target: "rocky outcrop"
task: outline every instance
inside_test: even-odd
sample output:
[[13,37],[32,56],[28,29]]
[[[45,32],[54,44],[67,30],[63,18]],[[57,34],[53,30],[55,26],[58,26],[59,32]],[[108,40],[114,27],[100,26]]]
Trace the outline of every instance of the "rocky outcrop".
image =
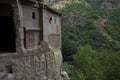
[[66,26],[70,26],[70,27],[74,25],[81,25],[85,23],[86,21],[86,19],[84,17],[75,15],[67,15],[69,16],[64,16],[62,19],[62,24]]

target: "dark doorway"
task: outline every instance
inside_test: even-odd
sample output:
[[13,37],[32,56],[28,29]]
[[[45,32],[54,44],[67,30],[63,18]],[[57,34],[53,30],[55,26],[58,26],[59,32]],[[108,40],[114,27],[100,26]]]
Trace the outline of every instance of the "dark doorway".
[[9,52],[7,53],[12,52],[16,52],[16,38],[15,35],[16,37],[15,33],[16,34],[14,25],[14,21],[13,16],[14,16],[13,11],[14,11],[12,6],[10,4],[6,4],[2,3],[4,4],[0,4],[0,53],[3,52],[1,53],[5,52],[5,53]]
[[16,47],[15,44],[16,46],[15,41],[15,32],[14,23],[13,16],[0,16],[0,52],[16,52]]

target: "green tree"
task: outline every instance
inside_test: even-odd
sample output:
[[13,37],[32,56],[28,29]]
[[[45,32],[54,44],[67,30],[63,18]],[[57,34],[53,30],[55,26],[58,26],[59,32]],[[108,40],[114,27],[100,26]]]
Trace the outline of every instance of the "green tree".
[[90,46],[84,46],[80,47],[80,49],[79,54],[75,54],[74,57],[74,72],[73,77],[72,75],[73,80],[103,80],[104,76],[103,78],[103,71],[104,73],[103,69],[98,61],[95,59],[97,59],[96,55],[97,57],[97,53],[96,52],[92,50]]

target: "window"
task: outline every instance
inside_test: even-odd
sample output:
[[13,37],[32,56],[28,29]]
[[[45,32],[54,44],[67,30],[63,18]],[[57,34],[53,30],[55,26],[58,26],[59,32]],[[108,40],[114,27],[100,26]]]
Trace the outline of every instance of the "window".
[[52,21],[52,17],[49,18],[49,23],[53,22]]
[[32,19],[35,19],[36,17],[36,16],[35,12],[32,12]]

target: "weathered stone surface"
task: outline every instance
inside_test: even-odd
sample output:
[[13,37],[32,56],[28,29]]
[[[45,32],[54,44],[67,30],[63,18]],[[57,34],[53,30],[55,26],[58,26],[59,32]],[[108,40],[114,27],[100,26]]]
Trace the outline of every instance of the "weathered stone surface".
[[[42,45],[38,48],[33,50],[30,50],[24,53],[14,54],[10,55],[12,54],[6,54],[8,55],[2,54],[4,55],[0,56],[0,68],[2,72],[0,72],[0,78],[4,78],[0,80],[14,80],[15,77],[15,80],[61,80],[61,72],[60,68],[62,63],[62,60],[61,51],[55,51],[49,48],[47,44],[48,43],[43,43],[45,44],[40,44]],[[12,66],[11,69],[13,73],[14,74],[10,74],[10,73],[6,71],[6,67],[7,65],[11,65]],[[20,55],[23,54],[25,55]],[[6,76],[5,78],[3,77]]]
[[[20,0],[12,0],[11,2],[8,0],[1,0],[0,3],[0,4],[5,3],[5,4],[9,4],[13,7],[14,13],[13,11],[14,15],[13,15],[16,35],[15,39],[16,47],[16,51],[13,53],[4,53],[0,54],[0,80],[62,80],[61,77],[61,73],[62,55],[60,49],[61,44],[55,46],[58,46],[57,49],[53,48],[55,49],[50,48],[49,42],[43,42],[46,40],[42,40],[41,43],[36,46],[33,47],[33,46],[29,44],[31,42],[33,42],[33,40],[28,42],[28,46],[31,48],[25,48],[25,44],[26,42],[24,40],[26,35],[24,35],[23,16],[23,11],[24,5],[21,4]],[[32,4],[32,7],[34,3],[29,2],[25,4]],[[57,37],[55,41],[58,41],[58,39]],[[60,34],[59,30],[57,33],[57,35],[59,31],[59,35]],[[38,41],[40,40],[37,37]],[[39,9],[37,8],[38,10],[36,11],[39,11]],[[40,27],[41,25],[37,26]],[[31,8],[30,6],[29,10]],[[39,32],[39,31],[40,30],[36,31]],[[41,13],[43,14],[42,11]],[[41,22],[40,20],[39,22]],[[33,27],[35,27],[34,25]],[[47,35],[46,37],[48,37]],[[60,35],[59,37],[61,37]],[[28,21],[29,23],[29,20]]]
[[9,73],[7,76],[0,80],[15,80],[15,79],[14,75]]

